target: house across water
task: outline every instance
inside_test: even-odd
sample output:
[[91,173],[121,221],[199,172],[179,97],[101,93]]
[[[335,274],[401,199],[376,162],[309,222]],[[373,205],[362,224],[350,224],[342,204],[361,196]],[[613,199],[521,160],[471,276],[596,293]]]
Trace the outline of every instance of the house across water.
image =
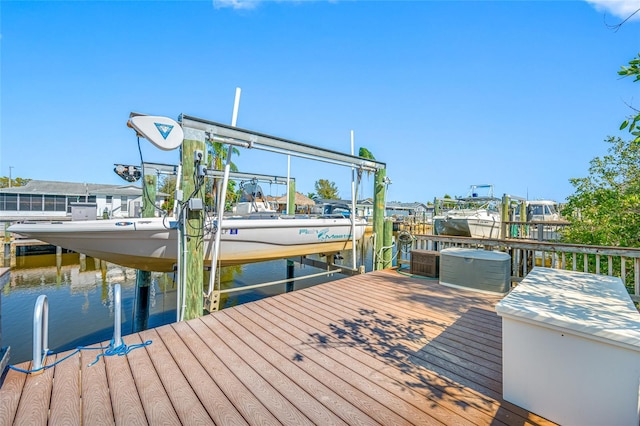
[[[22,220],[83,220],[101,218],[117,218],[140,217],[142,209],[142,187],[130,184],[124,185],[115,185],[69,182],[31,180],[24,186],[5,188],[0,188],[0,222],[8,222]],[[159,209],[168,194],[157,193],[155,203]]]

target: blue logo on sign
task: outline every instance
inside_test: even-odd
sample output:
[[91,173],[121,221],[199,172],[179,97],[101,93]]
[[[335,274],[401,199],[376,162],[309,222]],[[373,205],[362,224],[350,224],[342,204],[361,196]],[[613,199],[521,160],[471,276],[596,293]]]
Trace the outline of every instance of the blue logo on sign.
[[230,234],[235,235],[239,234],[238,233],[238,229],[230,229]]
[[159,123],[154,123],[158,130],[165,140],[168,137],[174,126],[172,125],[165,124]]

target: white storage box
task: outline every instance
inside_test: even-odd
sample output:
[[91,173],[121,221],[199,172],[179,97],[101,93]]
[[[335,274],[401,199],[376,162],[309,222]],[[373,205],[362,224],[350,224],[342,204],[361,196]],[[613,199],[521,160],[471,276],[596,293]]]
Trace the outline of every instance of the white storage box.
[[495,307],[497,312],[503,318],[503,395],[504,399],[555,422],[565,425],[638,425],[640,408],[639,400],[640,370],[640,316],[620,279],[607,276],[537,267]]
[[440,284],[483,292],[504,294],[510,290],[510,255],[501,252],[462,248],[447,248],[440,251]]

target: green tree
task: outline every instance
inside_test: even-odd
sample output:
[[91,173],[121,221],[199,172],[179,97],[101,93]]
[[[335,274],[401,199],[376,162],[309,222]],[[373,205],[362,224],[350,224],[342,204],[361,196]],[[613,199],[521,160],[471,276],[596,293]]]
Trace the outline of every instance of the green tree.
[[[640,142],[640,110],[630,105],[629,106],[633,111],[633,115],[623,122],[620,127],[620,130],[627,129],[629,133],[635,137],[635,142]],[[640,81],[640,52],[637,57],[633,59],[629,62],[629,66],[622,66],[618,74],[623,77],[635,77],[633,81],[636,82]]]
[[161,208],[167,212],[172,212],[175,198],[176,183],[177,179],[176,176],[164,176],[161,180],[159,184],[158,191],[168,194],[168,196],[165,200],[161,207]]
[[[26,185],[32,179],[26,179],[18,177],[16,178],[12,178],[11,181],[11,187],[17,187]],[[4,188],[9,187],[9,178],[5,176],[1,177],[0,178],[0,188]]]
[[306,196],[311,199],[314,200],[318,197],[316,193],[312,192],[308,192]]
[[[214,170],[224,170],[228,154],[228,146],[221,143],[208,140],[207,144],[209,148],[209,167]],[[205,204],[209,206],[213,206],[216,195],[218,183],[222,178],[215,178],[208,180],[205,190]],[[236,182],[231,180],[228,181],[226,200],[226,207],[237,200]],[[230,164],[230,171],[235,172],[239,170],[233,161]],[[237,148],[233,147],[232,150],[232,155],[240,156],[240,152]]]
[[590,163],[589,177],[569,179],[576,192],[569,197],[562,213],[572,224],[564,233],[565,240],[572,243],[628,247],[640,247],[640,176],[640,140],[625,141],[620,138],[609,137],[606,142],[610,144],[607,155],[593,159]]
[[365,158],[366,159],[375,160],[375,158],[371,152],[366,148],[364,147],[360,147],[359,150],[359,154],[358,152],[359,157]]
[[325,179],[321,179],[315,182],[315,190],[318,197],[322,199],[339,199],[338,194],[338,189],[334,182],[329,182],[331,181]]

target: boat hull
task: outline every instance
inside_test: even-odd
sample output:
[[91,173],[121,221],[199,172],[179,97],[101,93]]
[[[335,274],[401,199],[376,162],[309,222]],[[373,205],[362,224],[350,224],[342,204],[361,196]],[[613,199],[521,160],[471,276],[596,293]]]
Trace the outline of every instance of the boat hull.
[[[8,231],[43,241],[119,265],[150,271],[172,271],[177,261],[178,233],[174,223],[159,218],[45,223],[25,223],[12,225]],[[222,266],[234,265],[288,257],[341,251],[352,247],[351,223],[349,218],[293,218],[249,219],[225,218],[222,228],[219,261]],[[205,263],[211,263],[215,222],[209,221],[205,227],[204,246]],[[364,234],[366,222],[356,220],[355,234],[357,240]]]
[[501,220],[497,214],[486,214],[481,212],[477,214],[461,215],[451,215],[437,218],[433,218],[437,234],[442,235],[459,236],[479,238],[500,238]]

